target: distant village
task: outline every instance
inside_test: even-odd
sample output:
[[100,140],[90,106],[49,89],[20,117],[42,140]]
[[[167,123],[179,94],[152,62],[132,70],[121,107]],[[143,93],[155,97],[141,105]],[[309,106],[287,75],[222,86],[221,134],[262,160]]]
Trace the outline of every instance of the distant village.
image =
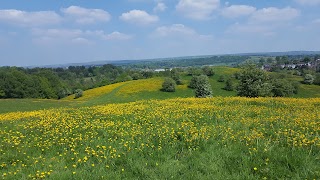
[[309,61],[305,61],[305,59],[302,63],[302,61],[296,62],[298,61],[293,61],[282,64],[263,64],[261,67],[261,69],[267,71],[271,71],[276,68],[285,69],[302,69],[304,68],[311,69],[315,70],[320,67],[320,58],[315,60],[311,60],[309,57]]

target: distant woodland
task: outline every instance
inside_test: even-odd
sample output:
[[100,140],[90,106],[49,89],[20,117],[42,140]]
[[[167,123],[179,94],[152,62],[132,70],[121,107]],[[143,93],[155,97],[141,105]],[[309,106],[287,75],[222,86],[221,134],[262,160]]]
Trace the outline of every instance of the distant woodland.
[[[235,67],[241,67],[243,63],[254,63],[257,69],[279,73],[279,72],[304,77],[304,81],[300,83],[320,85],[320,55],[310,56],[296,56],[278,56],[274,57],[270,56],[259,57],[247,56],[223,56],[201,57],[196,57],[188,59],[179,59],[151,61],[140,61],[135,64],[133,63],[119,65],[117,66],[109,64],[98,66],[70,66],[66,68],[33,68],[11,67],[0,67],[0,98],[31,98],[54,99],[60,99],[79,91],[90,89],[119,82],[149,78],[157,76],[164,77],[172,77],[172,74],[175,74],[174,79],[181,75],[193,76],[203,74],[203,67],[206,66],[208,67],[216,65],[231,65]],[[162,71],[154,71],[158,68],[162,68]]]

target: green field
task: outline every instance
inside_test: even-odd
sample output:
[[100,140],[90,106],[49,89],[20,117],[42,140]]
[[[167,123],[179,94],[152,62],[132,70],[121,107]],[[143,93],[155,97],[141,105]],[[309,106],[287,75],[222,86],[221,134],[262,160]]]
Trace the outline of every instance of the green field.
[[220,75],[231,76],[237,69],[216,66],[214,76],[210,78],[214,96],[213,98],[199,99],[193,98],[195,92],[187,87],[190,76],[182,77],[186,84],[178,86],[176,92],[170,93],[160,91],[163,78],[157,78],[124,82],[86,91],[83,97],[76,99],[71,96],[61,100],[36,100],[32,99],[16,100],[0,100],[0,179],[320,179],[320,86],[301,85],[299,92],[296,96],[305,98],[247,98],[235,97],[236,93],[223,90],[224,83],[217,82]]

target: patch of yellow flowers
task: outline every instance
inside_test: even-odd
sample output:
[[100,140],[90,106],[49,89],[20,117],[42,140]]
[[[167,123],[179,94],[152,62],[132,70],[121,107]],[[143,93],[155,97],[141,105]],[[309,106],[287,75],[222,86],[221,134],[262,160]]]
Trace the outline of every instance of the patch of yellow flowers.
[[[54,109],[28,112],[20,112],[0,114],[0,120],[2,124],[0,128],[0,171],[3,178],[31,171],[30,167],[36,171],[28,176],[35,179],[48,177],[56,172],[51,170],[53,165],[57,169],[71,169],[70,172],[75,172],[74,169],[86,166],[93,168],[102,163],[104,167],[109,167],[115,159],[124,158],[132,153],[161,151],[165,148],[181,145],[190,150],[196,150],[202,144],[210,141],[214,141],[223,144],[230,142],[242,143],[247,146],[251,154],[261,150],[255,146],[257,141],[263,144],[263,151],[267,151],[271,147],[275,145],[297,148],[320,148],[320,99],[263,98],[217,97],[216,98],[200,99],[193,98],[164,100],[154,100],[117,104],[110,104],[91,107]],[[141,89],[130,88],[127,84],[127,94],[144,90],[142,82]],[[153,88],[157,88],[161,80],[159,80]]]

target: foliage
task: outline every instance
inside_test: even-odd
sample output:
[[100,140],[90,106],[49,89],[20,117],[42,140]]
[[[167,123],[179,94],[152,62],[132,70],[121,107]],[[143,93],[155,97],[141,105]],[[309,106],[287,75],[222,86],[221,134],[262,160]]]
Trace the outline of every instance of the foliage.
[[175,92],[176,88],[176,84],[175,80],[174,80],[171,78],[166,78],[163,83],[162,86],[162,91],[169,92]]
[[135,73],[131,75],[132,79],[135,80],[142,79],[142,75],[138,73]]
[[202,68],[204,74],[208,76],[213,76],[215,73],[213,68],[214,67],[206,66]]
[[316,75],[313,83],[317,85],[320,85],[320,73],[317,73]]
[[75,95],[74,99],[77,99],[83,96],[83,91],[84,90],[79,89],[75,90]]
[[237,87],[238,94],[239,96],[254,97],[260,97],[271,96],[272,84],[267,81],[269,81],[269,77],[266,72],[260,69],[256,68],[256,66],[252,64],[248,64],[241,68],[242,69],[240,73],[239,78],[240,81]]
[[181,76],[177,69],[172,69],[171,72],[171,77],[175,82],[177,85],[183,85],[183,80],[182,82]]
[[222,75],[220,76],[219,77],[218,82],[224,82],[225,81],[225,77],[226,76]]
[[[214,65],[230,65],[239,64],[243,62],[247,59],[248,59],[248,56],[231,56],[227,55],[229,56],[215,56],[195,57],[187,57],[167,59],[162,60],[142,61],[138,61],[134,63],[126,65],[124,65],[124,67],[128,68],[141,68],[143,69],[148,68],[152,69],[165,68],[186,67],[194,67]],[[191,75],[195,75],[197,74],[193,74]]]
[[0,98],[36,98],[59,99],[63,98],[72,92],[77,89],[81,89],[85,90],[118,82],[122,82],[132,80],[131,74],[136,79],[151,77],[153,76],[153,72],[145,72],[128,69],[124,69],[111,65],[105,65],[101,66],[90,67],[80,66],[70,66],[66,69],[62,68],[29,68],[31,69],[14,67],[0,67],[0,87],[3,91]]
[[233,91],[234,89],[234,85],[231,79],[232,78],[228,78],[226,82],[225,87],[222,89],[229,91]]
[[314,80],[314,79],[313,75],[309,74],[306,74],[304,77],[304,81],[302,81],[306,84],[310,84],[309,85],[313,84]]
[[210,85],[208,76],[204,75],[200,75],[202,76],[198,76],[198,78],[196,78],[195,87],[195,97],[200,98],[212,97],[212,90],[211,85]]
[[272,83],[273,88],[272,89],[273,96],[278,97],[288,97],[293,95],[296,91],[294,86],[288,81],[284,79],[274,79]]

